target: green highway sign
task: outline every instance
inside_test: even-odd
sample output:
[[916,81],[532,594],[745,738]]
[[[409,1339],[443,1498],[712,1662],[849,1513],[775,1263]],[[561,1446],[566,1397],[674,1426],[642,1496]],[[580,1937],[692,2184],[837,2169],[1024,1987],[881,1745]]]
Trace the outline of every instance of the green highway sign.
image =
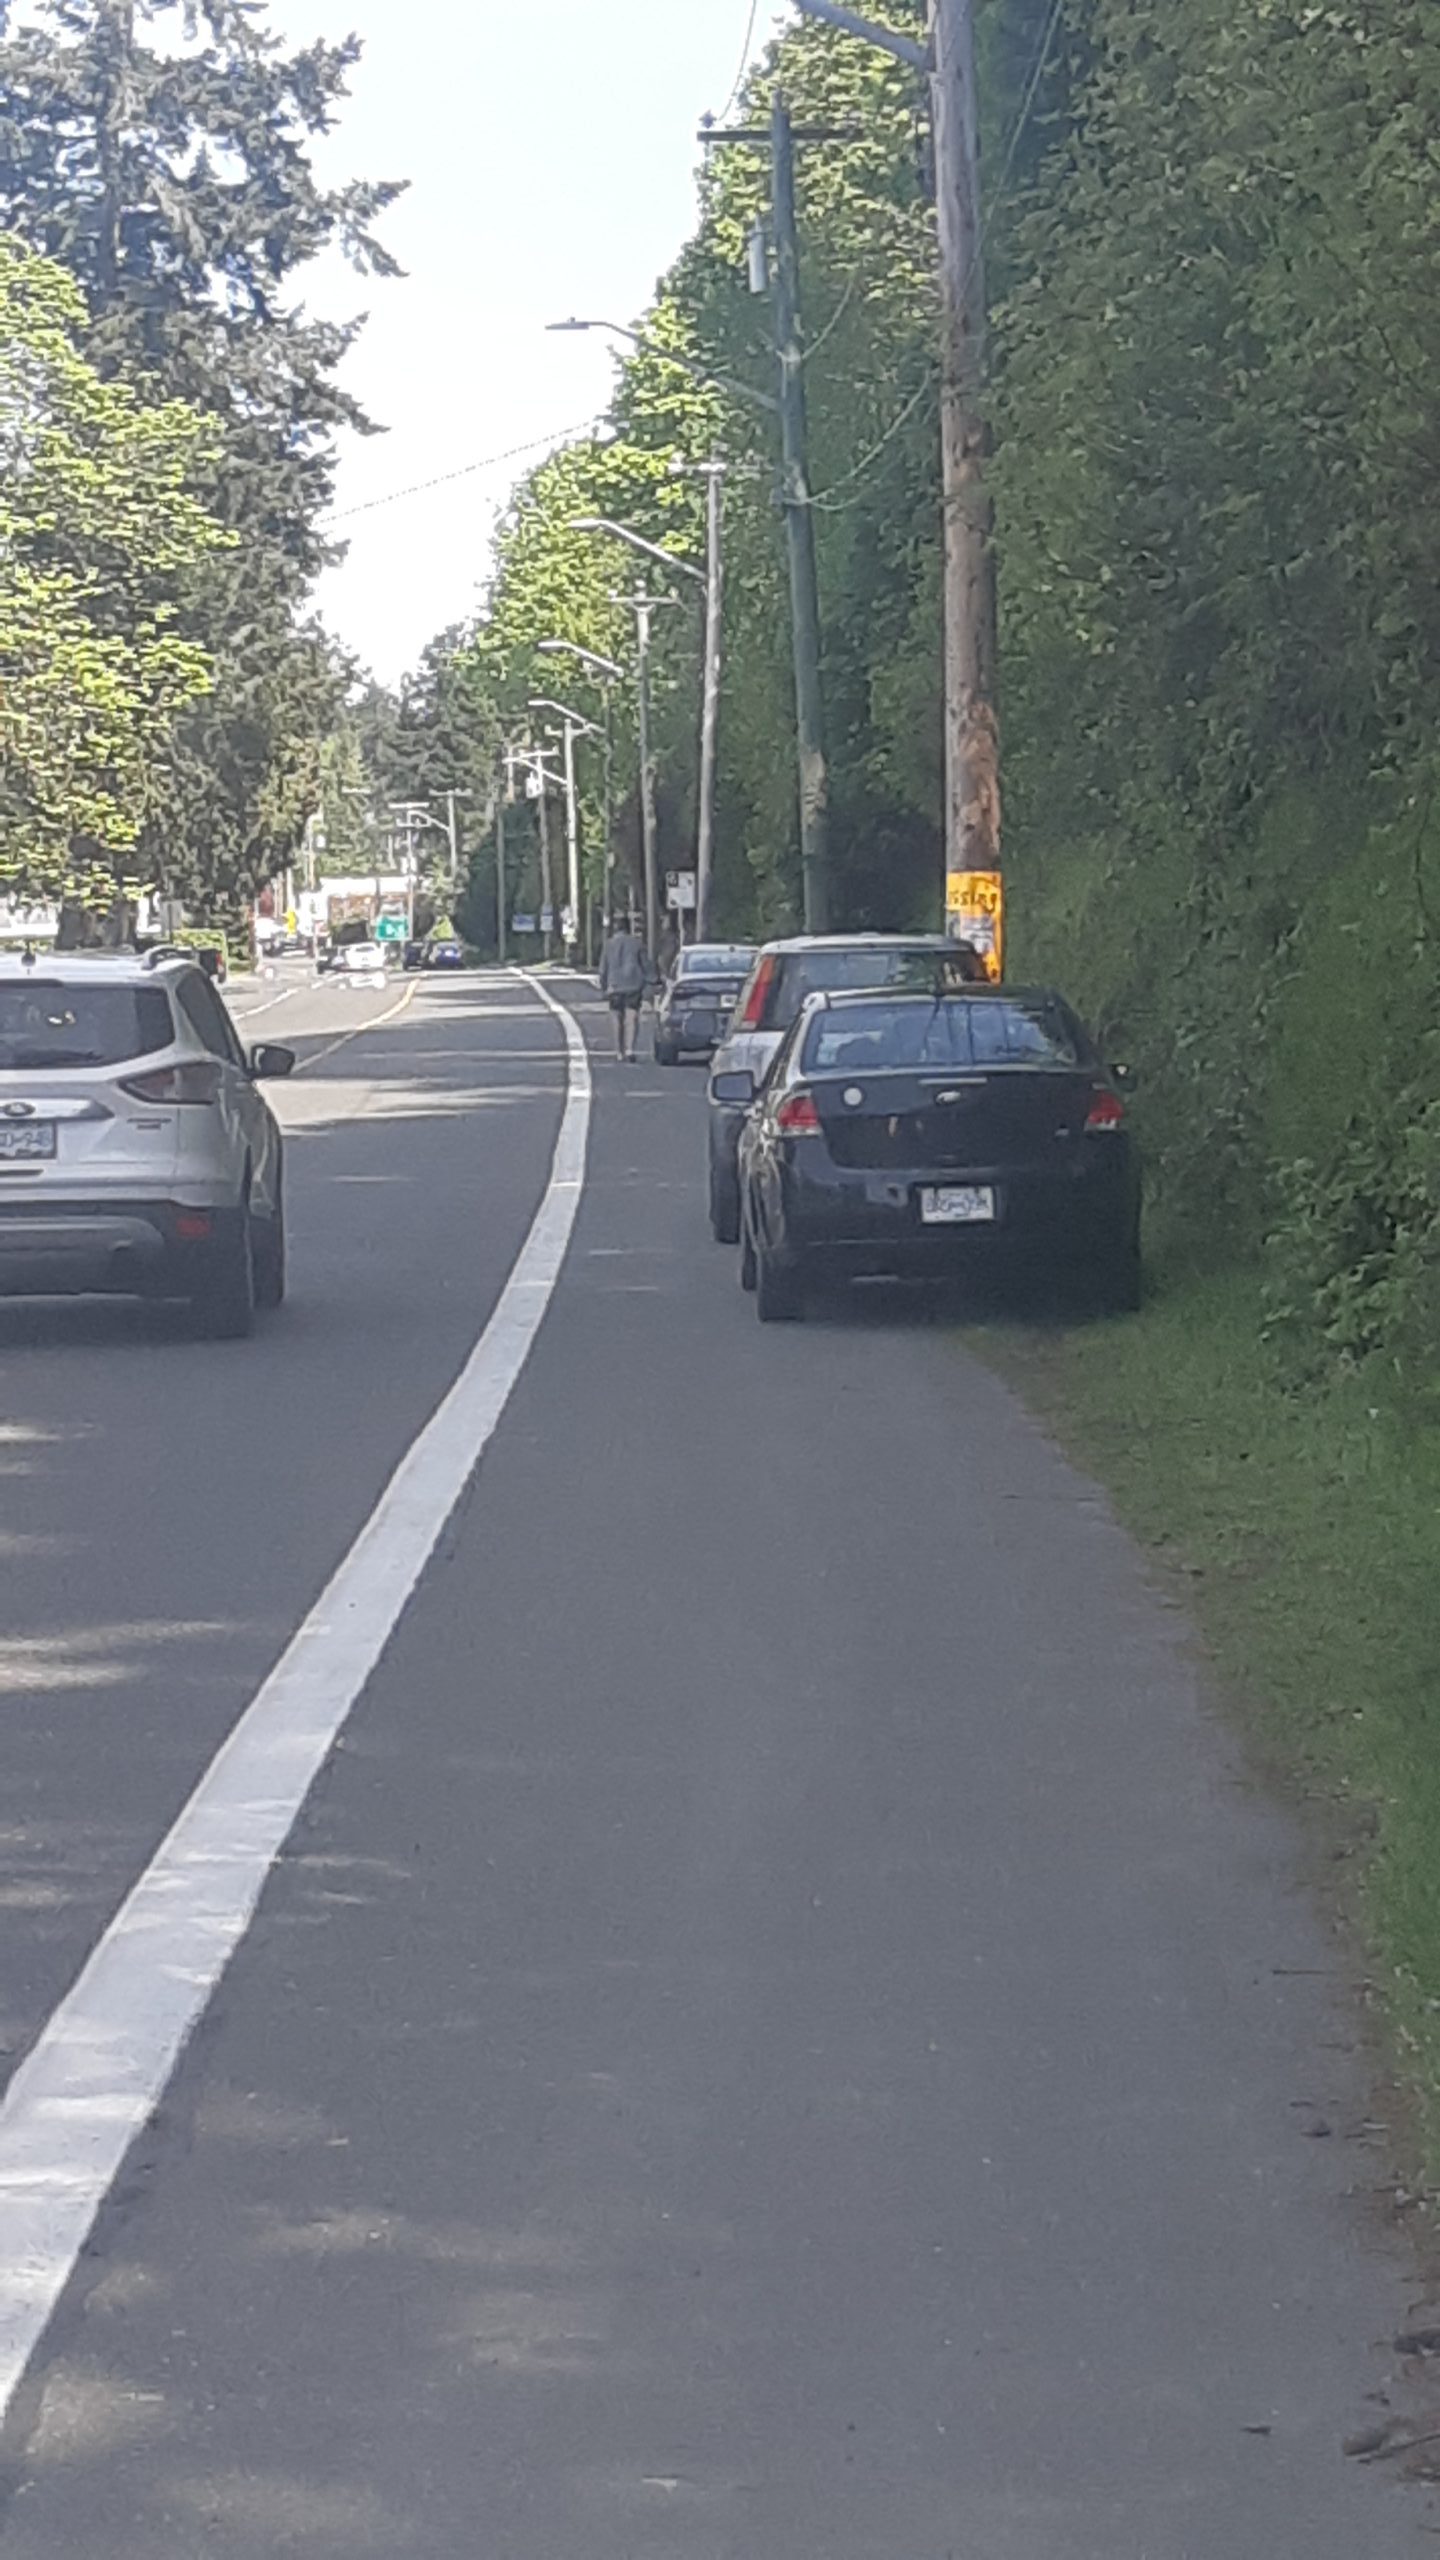
[[382,915],[377,920],[375,927],[375,938],[381,941],[403,941],[406,937],[406,920],[403,916],[389,915]]

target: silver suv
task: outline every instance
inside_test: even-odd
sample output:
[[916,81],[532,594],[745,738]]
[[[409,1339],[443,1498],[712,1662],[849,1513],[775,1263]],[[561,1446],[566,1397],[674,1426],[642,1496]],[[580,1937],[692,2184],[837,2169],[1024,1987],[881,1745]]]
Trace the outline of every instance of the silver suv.
[[186,1299],[202,1332],[227,1339],[250,1333],[256,1308],[278,1306],[286,1286],[281,1133],[256,1083],[292,1071],[294,1052],[268,1044],[247,1052],[214,985],[189,954],[31,954],[0,957],[0,1295],[66,1295],[96,1291]]

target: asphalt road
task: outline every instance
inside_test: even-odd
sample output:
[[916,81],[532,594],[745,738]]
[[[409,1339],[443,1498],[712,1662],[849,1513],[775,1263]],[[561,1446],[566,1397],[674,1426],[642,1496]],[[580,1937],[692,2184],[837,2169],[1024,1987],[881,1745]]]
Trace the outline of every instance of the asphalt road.
[[[299,1820],[249,1933],[100,2222],[15,2409],[0,2532],[9,2560],[1410,2560],[1435,2546],[1428,2496],[1339,2449],[1374,2416],[1412,2280],[1370,2194],[1383,2175],[1344,1962],[1314,1912],[1288,1822],[1259,1799],[1200,1697],[1187,1634],[1096,1496],[942,1323],[883,1295],[763,1332],[699,1215],[702,1078],[602,1060],[580,1216],[558,1289],[483,1463]],[[163,1314],[0,1308],[0,1450],[7,1598],[0,1662],[0,2039],[19,2062],[486,1324],[545,1191],[567,1078],[563,1028],[520,983],[478,977],[375,998],[307,985],[240,993],[259,1037],[295,1038],[310,1063],[280,1102],[289,1132],[294,1297],[249,1345],[190,1344]],[[593,1033],[594,997],[559,983]]]

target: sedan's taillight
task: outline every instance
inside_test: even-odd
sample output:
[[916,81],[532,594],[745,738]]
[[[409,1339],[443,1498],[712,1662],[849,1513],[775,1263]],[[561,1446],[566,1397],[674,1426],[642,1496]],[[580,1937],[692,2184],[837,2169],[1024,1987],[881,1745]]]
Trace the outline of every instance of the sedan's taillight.
[[741,1012],[735,1025],[735,1029],[752,1030],[763,1028],[768,998],[779,967],[778,960],[774,954],[768,954],[760,961],[754,974]]
[[121,1090],[145,1103],[181,1105],[210,1105],[217,1100],[223,1072],[219,1060],[207,1059],[186,1061],[121,1080]]
[[789,1137],[821,1134],[821,1121],[813,1094],[802,1088],[792,1093],[780,1105],[776,1114],[776,1126],[779,1133]]
[[1105,1134],[1121,1129],[1125,1119],[1124,1107],[1119,1097],[1109,1090],[1100,1090],[1094,1096],[1086,1116],[1085,1127],[1087,1132]]

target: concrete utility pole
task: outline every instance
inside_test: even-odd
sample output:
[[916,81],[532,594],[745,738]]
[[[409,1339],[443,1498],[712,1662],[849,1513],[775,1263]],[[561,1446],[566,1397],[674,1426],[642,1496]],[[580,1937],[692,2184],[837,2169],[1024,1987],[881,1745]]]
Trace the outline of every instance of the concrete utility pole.
[[820,626],[813,512],[808,476],[808,442],[800,307],[793,126],[784,97],[776,92],[771,115],[772,194],[775,264],[773,297],[782,429],[782,502],[785,518],[791,589],[804,919],[807,932],[824,933],[830,922],[828,823],[829,791],[820,654]]
[[998,646],[992,520],[984,488],[985,433],[982,412],[986,310],[979,167],[974,0],[929,0],[930,42],[928,49],[832,0],[797,0],[802,13],[865,40],[929,76],[935,149],[941,297],[942,451],[945,570],[945,837],[947,874],[998,871],[1001,851],[1000,755],[997,709]]
[[504,816],[509,779],[508,765],[497,786],[495,810],[496,886],[497,957],[501,965],[506,964],[508,953],[508,913],[507,860]]
[[696,940],[706,941],[712,931],[718,722],[723,654],[723,499],[725,464],[717,457],[705,465],[707,504],[707,563],[699,793],[697,824]]
[[773,307],[782,449],[781,503],[786,526],[791,602],[804,915],[807,931],[827,931],[830,915],[828,766],[826,752],[813,508],[808,473],[808,448],[795,191],[796,140],[834,142],[852,137],[833,128],[809,127],[796,131],[783,96],[776,92],[768,128],[702,126],[700,140],[708,147],[738,143],[769,147],[772,169]]

